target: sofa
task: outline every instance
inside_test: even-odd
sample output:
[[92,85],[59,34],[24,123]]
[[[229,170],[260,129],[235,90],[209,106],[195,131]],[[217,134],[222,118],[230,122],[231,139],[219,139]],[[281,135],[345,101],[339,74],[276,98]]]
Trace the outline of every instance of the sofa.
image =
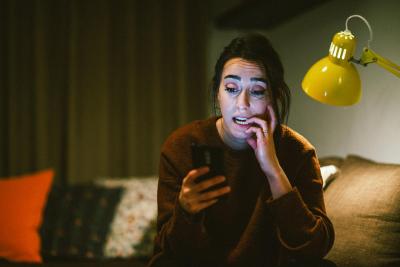
[[[0,207],[6,215],[0,221],[0,266],[119,266],[142,267],[146,266],[153,249],[153,242],[156,232],[156,219],[157,207],[156,200],[157,178],[153,176],[116,178],[98,178],[95,182],[88,184],[76,184],[67,186],[51,185],[51,179],[54,174],[53,170],[45,170],[40,172],[0,180]],[[28,224],[18,222],[32,221]],[[40,219],[34,217],[40,213]],[[14,220],[8,218],[15,216]],[[23,240],[19,241],[18,235]],[[35,242],[35,238],[41,241]]]
[[327,212],[335,228],[336,236],[334,246],[326,258],[340,267],[400,267],[400,165],[379,163],[356,155],[350,155],[343,159],[336,157],[325,158],[320,160],[321,167],[332,164],[338,167],[339,171],[336,176],[325,189],[325,199]]
[[[145,266],[151,251],[151,246],[155,233],[156,199],[156,177],[138,177],[127,179],[103,178],[90,185],[77,185],[62,189],[52,186],[43,213],[43,221],[39,232],[42,240],[41,247],[41,254],[44,262],[40,264],[22,264],[23,266],[124,266],[136,267]],[[301,266],[342,267],[391,267],[400,266],[400,165],[380,163],[355,155],[344,157],[326,157],[319,159],[324,180],[325,199],[327,212],[335,227],[336,238],[333,248],[323,261],[302,264]],[[21,264],[8,262],[2,260],[0,266],[17,266]]]

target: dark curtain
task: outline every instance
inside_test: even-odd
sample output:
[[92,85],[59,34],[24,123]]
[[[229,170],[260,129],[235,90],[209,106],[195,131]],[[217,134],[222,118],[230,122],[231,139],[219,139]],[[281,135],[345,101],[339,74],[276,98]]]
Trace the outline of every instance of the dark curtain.
[[55,169],[57,183],[74,183],[90,181],[100,176],[121,176],[156,174],[161,144],[171,131],[189,121],[206,117],[208,107],[206,65],[207,21],[203,1],[167,0],[92,0],[0,0],[0,177],[15,175],[47,168]]

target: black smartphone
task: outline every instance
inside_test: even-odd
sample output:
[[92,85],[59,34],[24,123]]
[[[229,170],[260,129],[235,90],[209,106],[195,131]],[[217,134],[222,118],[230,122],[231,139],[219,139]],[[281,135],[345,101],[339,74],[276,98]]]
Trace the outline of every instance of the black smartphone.
[[[197,178],[196,181],[198,183],[207,179],[214,177],[218,175],[224,175],[223,156],[223,152],[221,148],[215,147],[193,143],[191,146],[192,154],[193,168],[198,168],[208,166],[210,170],[208,173]],[[228,185],[226,180],[214,186],[213,186],[205,191],[209,191],[217,189]]]

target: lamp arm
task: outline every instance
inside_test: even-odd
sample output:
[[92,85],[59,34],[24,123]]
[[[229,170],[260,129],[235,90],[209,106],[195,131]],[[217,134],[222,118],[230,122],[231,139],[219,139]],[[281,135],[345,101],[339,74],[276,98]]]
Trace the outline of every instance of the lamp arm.
[[400,77],[400,66],[399,66],[387,59],[381,56],[369,48],[364,48],[363,52],[361,56],[360,60],[352,61],[358,63],[365,66],[368,64],[372,63],[376,63],[383,68],[397,76]]

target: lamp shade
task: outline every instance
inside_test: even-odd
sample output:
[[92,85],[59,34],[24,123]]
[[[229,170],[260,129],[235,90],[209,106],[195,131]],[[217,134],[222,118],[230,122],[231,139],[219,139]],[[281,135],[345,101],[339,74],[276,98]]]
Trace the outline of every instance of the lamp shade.
[[306,74],[302,82],[302,87],[304,92],[311,97],[316,100],[323,103],[338,106],[345,106],[357,103],[361,97],[361,82],[358,72],[350,60],[354,52],[356,40],[349,30],[335,34],[330,47],[328,56],[320,60],[311,67]]

